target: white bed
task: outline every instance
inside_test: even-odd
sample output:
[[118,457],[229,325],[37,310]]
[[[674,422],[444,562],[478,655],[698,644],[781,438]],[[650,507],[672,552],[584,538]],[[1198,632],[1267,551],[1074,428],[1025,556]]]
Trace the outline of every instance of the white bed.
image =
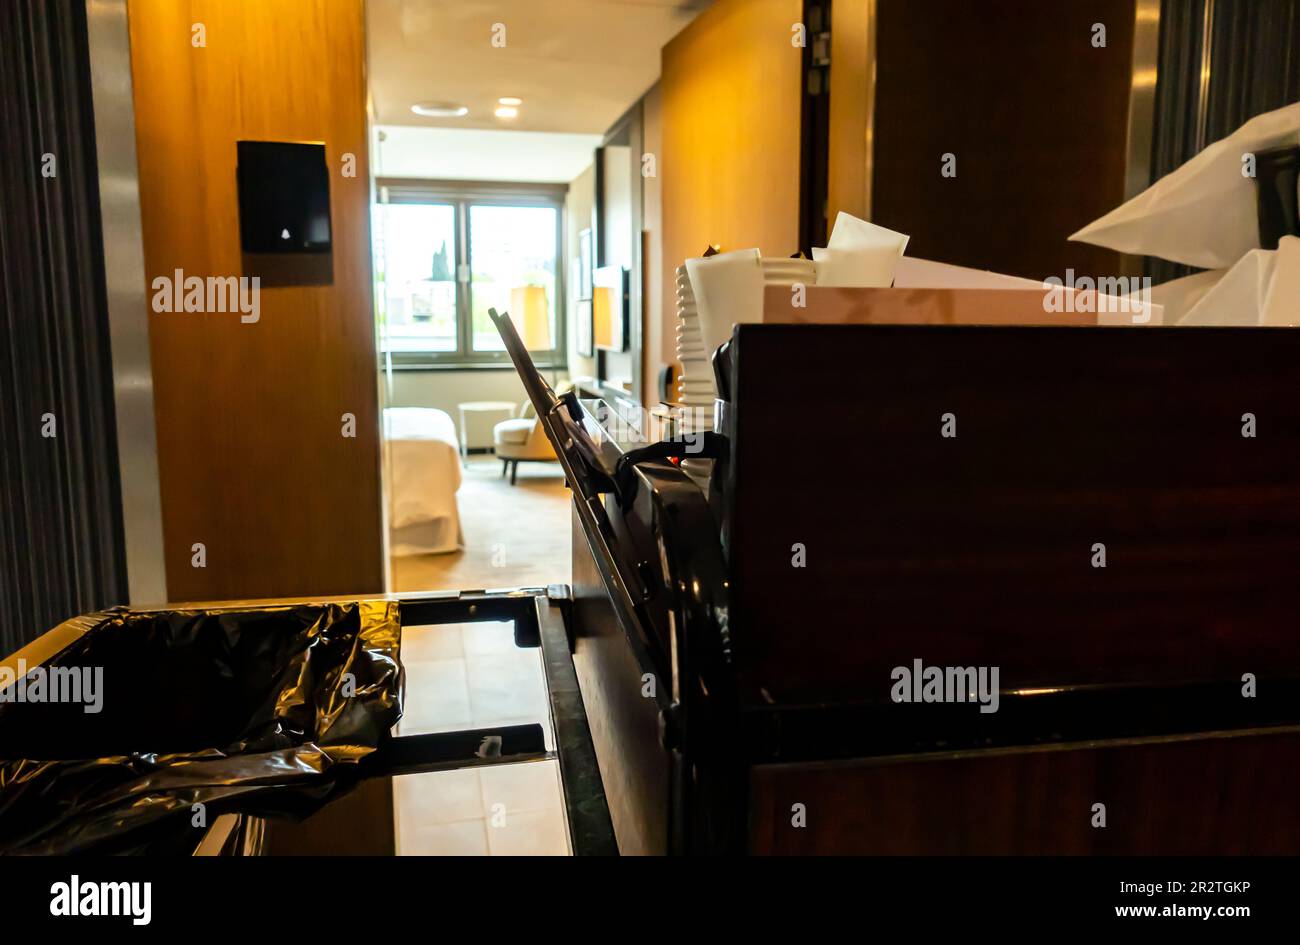
[[454,552],[464,546],[455,494],[461,483],[461,465],[455,424],[446,412],[431,408],[396,407],[384,409],[384,437],[388,460],[390,516],[390,552],[394,555],[432,554]]

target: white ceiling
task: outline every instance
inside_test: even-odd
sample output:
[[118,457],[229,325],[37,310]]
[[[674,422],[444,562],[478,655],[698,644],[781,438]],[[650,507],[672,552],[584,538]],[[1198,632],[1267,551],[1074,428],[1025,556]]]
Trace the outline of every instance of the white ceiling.
[[[369,85],[377,124],[602,134],[659,76],[661,47],[684,27],[711,0],[368,0]],[[410,112],[411,105],[421,101],[450,101],[469,107],[469,115],[456,119],[423,118]],[[523,98],[517,119],[505,120],[492,115],[500,96]],[[492,46],[494,24],[504,24],[505,47]]]
[[600,135],[381,125],[373,150],[374,176],[438,179],[568,183],[592,163],[594,150],[603,139]]

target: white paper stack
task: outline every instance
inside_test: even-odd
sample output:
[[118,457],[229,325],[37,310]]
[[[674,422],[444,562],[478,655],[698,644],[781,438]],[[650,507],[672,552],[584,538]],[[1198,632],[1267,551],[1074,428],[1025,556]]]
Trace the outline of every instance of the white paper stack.
[[686,434],[711,429],[711,419],[706,423],[705,416],[711,418],[715,393],[712,371],[702,334],[698,310],[685,264],[676,269],[676,293],[678,320],[676,332],[678,358],[683,366],[678,401],[688,408],[681,420],[682,431]]
[[763,279],[759,250],[755,248],[722,253],[713,256],[686,259],[685,266],[698,317],[698,324],[705,351],[709,355],[730,338],[734,324],[762,321]]
[[711,428],[716,389],[711,360],[713,353],[731,337],[735,324],[763,322],[764,287],[776,285],[812,285],[854,287],[890,286],[909,237],[840,212],[825,249],[814,248],[814,259],[765,257],[755,248],[689,259],[676,270],[677,336],[678,357],[683,367],[679,400],[687,409],[682,428],[688,433]]
[[676,291],[678,318],[677,337],[678,358],[683,366],[679,402],[689,408],[683,425],[687,433],[711,428],[716,386],[711,360],[713,352],[730,337],[735,323],[762,322],[763,288],[768,285],[816,284],[816,269],[813,260],[760,256],[756,249],[688,260],[676,271]]
[[817,277],[817,264],[812,260],[801,258],[764,257],[760,260],[765,286],[778,285],[815,284]]

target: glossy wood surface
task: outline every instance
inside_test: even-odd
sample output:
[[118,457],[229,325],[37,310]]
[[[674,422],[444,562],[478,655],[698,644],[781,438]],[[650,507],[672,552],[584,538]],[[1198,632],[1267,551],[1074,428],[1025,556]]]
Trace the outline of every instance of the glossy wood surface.
[[[755,325],[738,327],[731,527],[731,626],[744,695],[752,703],[889,702],[893,668],[921,659],[928,666],[999,666],[1002,689],[1240,679],[1243,673],[1300,677],[1295,615],[1300,605],[1300,405],[1295,393],[1300,334],[1288,329],[1064,328]],[[1243,437],[1243,414],[1255,415],[1255,437]],[[952,415],[956,437],[943,437],[945,413]],[[1098,543],[1105,545],[1105,567],[1095,567]],[[803,566],[794,566],[795,545],[804,546]]]
[[[1124,202],[1135,0],[985,0],[877,0],[872,137],[872,220],[911,236],[910,255],[1040,279],[1074,267],[1082,276],[1117,275],[1118,254],[1067,240],[1068,235]],[[1105,47],[1092,45],[1096,22],[1105,26]],[[941,174],[945,153],[955,158],[955,176]]]
[[[131,0],[129,12],[146,276],[243,276],[236,185],[236,142],[241,139],[324,142],[329,177],[333,247],[333,283],[261,289],[259,321],[243,324],[238,313],[151,313],[152,361],[169,598],[173,600],[371,593],[383,590],[375,348],[371,298],[363,3],[359,0]],[[206,568],[193,567],[193,544],[206,547]],[[356,437],[343,436],[343,414],[355,416]],[[203,24],[205,46],[192,46],[195,24]],[[345,155],[353,155],[355,176],[344,176]]]
[[[1294,730],[1004,752],[905,756],[833,765],[769,766],[752,769],[750,852],[764,854],[983,855],[1293,855],[1300,846],[1300,801],[1294,789],[1294,771],[1300,763],[1300,734]],[[804,805],[805,827],[793,825],[793,805]],[[1100,813],[1093,805],[1104,804],[1105,827],[1094,826]]]
[[578,679],[619,850],[622,855],[661,855],[669,852],[670,792],[671,761],[660,740],[657,702],[644,696],[642,675],[596,567],[588,541],[575,514],[573,526],[573,557],[571,626],[574,637],[573,663]]

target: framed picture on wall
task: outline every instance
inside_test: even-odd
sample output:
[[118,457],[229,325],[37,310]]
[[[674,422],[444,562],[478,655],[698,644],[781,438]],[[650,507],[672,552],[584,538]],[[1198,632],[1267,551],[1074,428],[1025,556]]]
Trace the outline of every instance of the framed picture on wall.
[[620,266],[609,266],[596,269],[593,274],[594,286],[592,305],[593,334],[595,347],[606,351],[621,352],[627,349],[629,289],[628,270]]
[[592,298],[593,280],[592,231],[590,227],[580,231],[578,240],[579,246],[579,259],[580,271],[577,298],[588,300]]
[[593,341],[593,318],[592,299],[578,299],[576,306],[576,348],[579,355],[585,357],[594,357],[595,352]]

